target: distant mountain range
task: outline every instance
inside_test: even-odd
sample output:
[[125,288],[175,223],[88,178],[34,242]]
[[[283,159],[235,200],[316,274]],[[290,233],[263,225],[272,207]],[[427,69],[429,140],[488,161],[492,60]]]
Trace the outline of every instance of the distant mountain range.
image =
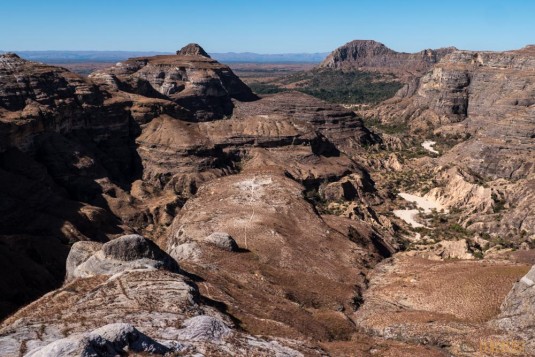
[[267,63],[286,62],[303,62],[318,63],[323,61],[329,53],[328,52],[322,53],[298,53],[276,54],[260,54],[248,52],[240,53],[228,52],[230,53],[211,53],[210,55],[215,59],[222,62],[263,62]]
[[[168,52],[142,51],[16,51],[17,54],[23,58],[34,61],[49,63],[94,62],[115,62],[124,60],[133,57],[161,55],[172,54]],[[275,54],[260,54],[248,52],[240,53],[228,52],[230,53],[209,53],[213,58],[222,62],[247,62],[270,63],[299,62],[318,63],[324,60],[328,53],[297,53]],[[0,51],[1,54],[8,51]]]

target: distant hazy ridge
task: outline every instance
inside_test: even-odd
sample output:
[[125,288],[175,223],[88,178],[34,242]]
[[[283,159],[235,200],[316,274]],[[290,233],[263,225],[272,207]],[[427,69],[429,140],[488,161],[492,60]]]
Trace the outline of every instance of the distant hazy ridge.
[[[151,56],[165,54],[172,54],[167,52],[133,51],[14,51],[20,56],[28,60],[52,63],[85,62],[113,62],[125,60],[132,57]],[[260,54],[248,52],[242,53],[228,52],[230,53],[209,53],[213,58],[222,62],[267,62],[271,63],[276,62],[322,62],[329,53],[300,53],[278,54]],[[9,51],[0,51],[1,54]]]

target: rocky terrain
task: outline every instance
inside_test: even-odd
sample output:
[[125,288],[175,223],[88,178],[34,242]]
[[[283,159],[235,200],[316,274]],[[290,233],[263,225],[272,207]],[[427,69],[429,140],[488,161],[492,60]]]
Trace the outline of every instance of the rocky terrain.
[[416,87],[407,86],[399,92],[397,96],[368,111],[364,111],[363,115],[377,118],[385,125],[403,125],[414,136],[438,141],[442,146],[441,154],[425,164],[426,170],[432,171],[437,184],[425,195],[440,202],[450,209],[457,209],[466,213],[461,223],[467,228],[492,234],[520,244],[525,241],[531,245],[529,237],[534,235],[533,188],[533,133],[535,129],[535,46],[529,46],[519,50],[504,52],[481,52],[457,51],[448,55],[429,72],[422,77]]
[[315,68],[273,78],[247,78],[247,83],[259,93],[268,94],[291,90],[297,90],[327,101],[357,108],[376,104],[394,96],[399,89],[405,84],[409,84],[411,88],[417,86],[417,80],[445,56],[456,49],[452,47],[437,49],[427,49],[417,53],[401,53],[390,49],[381,43],[369,40],[354,40],[336,49],[330,54]]
[[397,78],[406,81],[420,76],[429,70],[445,56],[450,53],[456,50],[454,47],[435,49],[426,49],[416,53],[407,53],[397,52],[387,47],[382,43],[371,40],[354,40],[338,48],[326,57],[319,67],[324,68],[344,70],[353,70],[374,71],[392,74]]
[[[490,346],[510,355],[532,355],[532,267],[535,257],[530,249],[531,219],[531,138],[534,54],[531,48],[506,53],[475,53],[450,49],[400,55],[373,41],[357,41],[333,53],[323,64],[336,71],[347,65],[393,72],[408,84],[393,98],[375,106],[356,112],[293,90],[259,97],[226,66],[214,60],[197,44],[190,44],[172,55],[132,58],[83,78],[62,68],[26,61],[13,54],[0,55],[0,193],[3,199],[0,204],[1,306],[0,351],[7,356],[205,355],[276,356],[356,355],[369,356],[487,356]],[[406,209],[422,227],[415,228],[391,212]]]

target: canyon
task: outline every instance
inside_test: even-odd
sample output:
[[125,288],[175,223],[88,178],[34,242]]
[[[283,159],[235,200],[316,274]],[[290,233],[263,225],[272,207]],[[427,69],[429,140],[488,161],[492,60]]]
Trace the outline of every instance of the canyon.
[[[535,46],[507,52],[475,52],[448,48],[409,54],[396,52],[375,41],[353,41],[335,50],[313,71],[327,70],[342,76],[356,71],[396,83],[397,92],[388,99],[353,108],[326,101],[290,88],[274,94],[257,94],[228,67],[211,58],[198,44],[189,44],[172,55],[135,57],[95,71],[85,78],[62,68],[24,60],[15,54],[0,54],[0,285],[0,351],[7,356],[151,354],[167,355],[314,356],[335,355],[390,356],[484,356],[487,342],[507,346],[522,355],[534,355],[533,273],[535,237],[534,212]],[[410,223],[393,214],[399,209],[412,212]]]

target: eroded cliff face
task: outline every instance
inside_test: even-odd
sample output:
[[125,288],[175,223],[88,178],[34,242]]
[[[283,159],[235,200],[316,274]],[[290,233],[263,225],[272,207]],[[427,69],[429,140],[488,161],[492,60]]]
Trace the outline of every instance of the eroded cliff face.
[[2,274],[2,315],[31,300],[61,283],[68,244],[78,240],[106,240],[107,236],[122,232],[121,222],[111,211],[104,197],[107,193],[121,195],[139,171],[139,157],[136,153],[134,139],[139,129],[125,108],[130,104],[101,90],[94,84],[64,69],[30,62],[11,54],[0,56],[0,176],[1,186],[0,225],[2,263],[5,270],[13,274]]
[[[415,136],[441,140],[456,137],[459,143],[434,160],[439,166],[437,177],[442,184],[430,194],[451,206],[465,210],[470,214],[462,222],[472,228],[492,233],[505,234],[511,239],[523,239],[534,233],[534,212],[529,206],[533,199],[533,187],[534,161],[533,156],[535,121],[535,46],[528,46],[519,50],[503,52],[488,52],[456,51],[446,56],[430,71],[420,78],[417,86],[407,86],[394,98],[386,101],[376,108],[363,112],[366,116],[379,118],[384,124],[406,124]],[[459,185],[449,179],[452,165],[462,172],[455,177],[464,177],[466,191],[460,191],[451,185]],[[482,189],[489,188],[483,197],[468,204],[466,198],[474,188],[470,186],[475,183]]]
[[[146,97],[166,99],[174,102],[190,112],[190,121],[206,121],[231,116],[233,108],[232,99],[243,101],[253,100],[257,98],[252,92],[231,70],[228,66],[223,65],[212,59],[201,48],[189,45],[174,56],[160,56],[141,58],[135,58],[119,63],[114,67],[96,72],[90,75],[92,80],[114,90],[138,94]],[[189,118],[184,116],[183,120]]]
[[453,47],[437,49],[428,49],[415,53],[403,53],[397,52],[387,47],[383,44],[372,40],[354,40],[338,48],[334,51],[320,64],[319,68],[326,68],[346,70],[353,70],[376,71],[388,73],[392,73],[402,79],[407,80],[421,75],[430,69],[446,55],[454,51]]
[[4,356],[44,356],[103,355],[127,353],[154,355],[177,353],[189,355],[197,354],[266,355],[274,352],[284,356],[320,355],[318,351],[299,341],[281,341],[261,339],[239,331],[235,321],[228,315],[214,307],[215,302],[200,294],[197,284],[182,272],[174,260],[149,240],[137,235],[126,235],[105,244],[93,242],[79,242],[74,245],[69,256],[68,280],[63,287],[22,309],[4,322],[0,340],[0,348]]

